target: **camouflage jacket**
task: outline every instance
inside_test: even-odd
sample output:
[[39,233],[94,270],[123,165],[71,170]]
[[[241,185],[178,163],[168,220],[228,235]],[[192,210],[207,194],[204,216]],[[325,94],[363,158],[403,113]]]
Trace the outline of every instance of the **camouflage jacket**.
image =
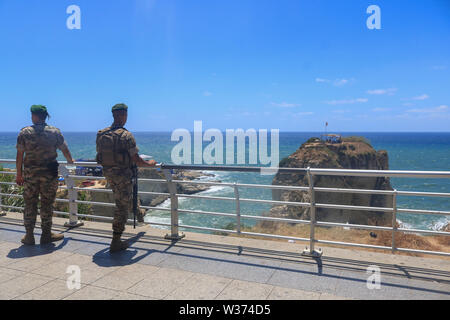
[[50,163],[54,163],[57,158],[57,149],[62,150],[64,146],[67,147],[67,145],[62,134],[59,129],[45,124],[32,125],[21,129],[17,139],[17,150],[25,152],[24,168],[38,168],[47,167]]

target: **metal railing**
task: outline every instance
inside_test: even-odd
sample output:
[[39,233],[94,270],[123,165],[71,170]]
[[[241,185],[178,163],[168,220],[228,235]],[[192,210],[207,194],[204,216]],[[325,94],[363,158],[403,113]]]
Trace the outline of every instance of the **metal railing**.
[[[407,252],[449,256],[450,252],[441,252],[397,247],[395,235],[399,233],[416,233],[428,235],[450,236],[450,232],[401,228],[396,225],[398,213],[441,215],[450,215],[450,211],[425,210],[397,208],[397,196],[414,196],[450,198],[450,193],[404,191],[394,190],[374,190],[314,187],[314,180],[316,176],[380,177],[425,178],[450,178],[450,171],[351,170],[345,169],[287,168],[273,168],[274,172],[306,175],[309,186],[294,186],[230,183],[207,181],[173,180],[173,170],[187,170],[220,171],[267,173],[267,168],[261,167],[226,166],[182,165],[168,165],[162,164],[160,167],[166,179],[137,179],[141,182],[164,183],[168,186],[168,193],[139,191],[138,195],[164,195],[169,197],[171,203],[170,208],[144,206],[139,208],[167,211],[171,212],[171,223],[143,222],[150,225],[170,227],[170,234],[166,235],[167,239],[178,240],[184,237],[178,228],[220,232],[231,234],[254,236],[309,242],[309,245],[302,254],[307,256],[318,257],[322,255],[322,249],[316,249],[316,244],[325,244],[388,250],[392,252]],[[100,192],[113,193],[110,189],[81,188],[75,186],[75,179],[105,180],[105,177],[79,176],[70,173],[66,166],[98,167],[98,163],[88,162],[79,162],[69,165],[65,162],[60,162],[60,173],[64,178],[66,185],[59,188],[68,190],[68,199],[56,199],[56,202],[69,203],[69,212],[54,211],[55,214],[64,215],[70,217],[65,226],[74,227],[82,225],[78,218],[89,218],[95,220],[112,220],[112,217],[78,214],[78,204],[86,204],[110,207],[115,207],[114,203],[96,202],[78,200],[78,191]],[[388,231],[392,233],[391,246],[384,246],[316,239],[315,231],[317,227],[342,227],[353,229]],[[392,227],[316,221],[316,208],[327,209],[337,209],[380,212],[392,213]],[[366,194],[392,196],[392,207],[373,207],[335,204],[315,203],[316,192]],[[258,221],[267,221],[309,225],[310,238],[303,238],[290,236],[242,231],[241,226],[241,219],[252,219]],[[242,202],[303,207],[310,209],[310,220],[304,220],[264,216],[242,215],[240,208]],[[277,190],[303,191],[309,193],[310,202],[300,202],[254,199],[241,198],[239,188],[252,188]],[[232,230],[179,224],[179,213],[186,213],[228,217],[236,219],[236,229]],[[223,201],[234,201],[236,205],[235,213],[180,209],[178,205],[178,198],[188,198],[218,200]],[[233,188],[235,197],[224,197],[177,193],[177,184],[191,184],[215,186],[227,186]],[[21,195],[0,193],[0,208],[23,211],[23,207],[3,205],[1,201],[2,196],[7,197],[22,197]],[[15,164],[14,160],[0,159],[0,163]],[[16,175],[15,171],[1,171],[0,174]],[[12,182],[0,182],[0,184],[16,185]]]

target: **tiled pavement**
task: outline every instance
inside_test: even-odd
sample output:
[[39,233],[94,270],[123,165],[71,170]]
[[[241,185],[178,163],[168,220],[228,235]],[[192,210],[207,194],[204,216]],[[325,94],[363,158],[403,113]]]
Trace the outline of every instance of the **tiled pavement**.
[[[242,299],[254,300],[293,299],[450,299],[450,261],[436,258],[430,259],[334,248],[326,248],[323,258],[319,261],[298,255],[304,245],[270,241],[190,233],[183,240],[173,243],[163,238],[165,231],[144,226],[138,227],[135,232],[131,227],[126,228],[133,243],[127,251],[111,255],[108,249],[110,241],[110,224],[89,222],[83,227],[70,230],[61,227],[64,220],[55,218],[55,230],[65,232],[65,240],[59,243],[43,246],[21,246],[20,240],[24,233],[19,214],[10,214],[0,218],[0,299],[194,299],[217,299],[221,300]],[[367,268],[370,264],[381,267],[381,289],[367,289]],[[72,275],[66,271],[69,266],[79,266],[81,273],[81,285],[79,289],[69,289],[67,282]],[[40,229],[36,227],[36,241],[39,242]]]

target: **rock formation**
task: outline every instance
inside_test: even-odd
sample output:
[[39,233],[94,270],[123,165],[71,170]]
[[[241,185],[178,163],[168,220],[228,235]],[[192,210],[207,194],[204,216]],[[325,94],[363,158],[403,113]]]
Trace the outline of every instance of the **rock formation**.
[[[310,139],[295,152],[280,162],[280,167],[299,168],[331,168],[354,169],[388,170],[388,154],[384,150],[376,151],[363,137],[343,138],[342,143],[326,143],[317,138]],[[344,210],[316,208],[316,217],[317,221],[337,222],[355,224],[383,225],[388,226],[392,225],[392,214],[378,211]],[[392,190],[389,179],[382,177],[378,178],[327,176],[314,176],[314,187],[328,187],[354,189],[387,190]],[[392,207],[392,197],[383,195],[371,195],[351,193],[335,193],[315,192],[316,203],[331,204],[340,204],[358,206]],[[309,208],[296,207],[292,206],[278,205],[271,208],[270,215],[275,216],[309,220],[310,216]],[[294,174],[278,173],[273,180],[273,185],[309,186],[306,174]],[[273,200],[279,200],[297,202],[310,202],[309,192],[273,190],[272,194]]]

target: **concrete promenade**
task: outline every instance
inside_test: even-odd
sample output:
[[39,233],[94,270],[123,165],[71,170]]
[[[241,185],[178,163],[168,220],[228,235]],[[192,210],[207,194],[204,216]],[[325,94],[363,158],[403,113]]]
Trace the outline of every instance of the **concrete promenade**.
[[[54,230],[65,233],[65,241],[45,246],[39,246],[40,228],[35,228],[37,246],[22,246],[20,240],[24,233],[22,214],[9,213],[0,218],[0,299],[149,299],[216,299],[220,300],[247,299],[251,300],[304,299],[450,299],[450,261],[436,257],[424,258],[371,252],[359,250],[324,247],[324,256],[319,260],[299,256],[306,244],[201,234],[187,232],[184,239],[174,243],[163,238],[167,231],[145,225],[133,230],[132,226],[128,226],[124,238],[130,238],[133,244],[127,251],[111,255],[108,250],[111,239],[111,223],[88,222],[82,227],[70,230],[62,226],[68,219],[54,218]],[[81,269],[81,289],[67,288],[67,280],[70,276],[66,269],[73,264]],[[368,290],[367,283],[369,265],[381,268],[381,288]]]

